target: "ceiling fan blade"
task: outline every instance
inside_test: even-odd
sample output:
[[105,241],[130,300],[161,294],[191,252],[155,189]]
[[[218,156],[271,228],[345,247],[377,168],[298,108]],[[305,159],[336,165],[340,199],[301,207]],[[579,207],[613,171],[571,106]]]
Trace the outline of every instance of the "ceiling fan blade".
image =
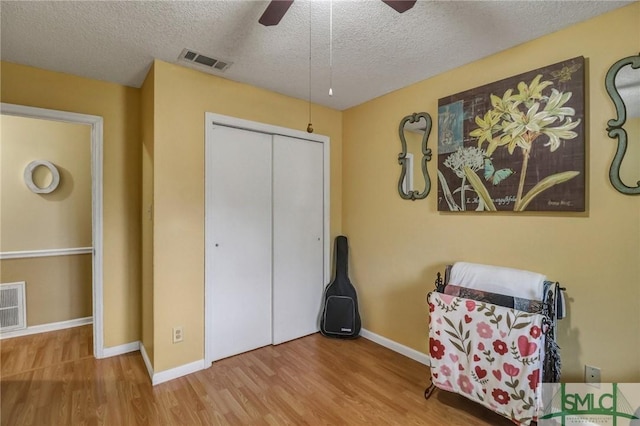
[[403,13],[410,9],[415,5],[416,1],[416,0],[411,1],[411,0],[406,1],[404,0],[382,0],[384,3],[391,7],[399,13]]
[[293,0],[272,0],[269,4],[260,18],[259,23],[265,26],[270,26],[277,25],[283,17],[293,2]]

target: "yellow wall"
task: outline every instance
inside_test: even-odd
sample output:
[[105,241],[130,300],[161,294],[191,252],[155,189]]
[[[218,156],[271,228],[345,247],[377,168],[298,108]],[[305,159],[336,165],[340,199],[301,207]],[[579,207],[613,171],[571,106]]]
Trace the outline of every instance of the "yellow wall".
[[[614,116],[614,108],[603,86],[607,69],[620,58],[637,54],[640,49],[640,2],[629,6],[418,83],[345,111],[343,118],[343,231],[350,237],[352,279],[358,289],[364,328],[423,352],[427,352],[426,293],[432,289],[436,274],[447,264],[460,260],[506,266],[541,272],[568,287],[569,317],[559,323],[559,343],[562,349],[564,381],[582,380],[584,363],[602,367],[602,381],[640,381],[640,197],[625,196],[615,191],[609,183],[608,172],[616,144],[605,132],[607,120]],[[413,112],[426,111],[433,117],[434,125],[429,144],[436,154],[437,136],[437,105],[439,98],[580,55],[586,57],[588,209],[586,214],[508,214],[468,214],[438,213],[436,206],[436,155],[427,168],[435,184],[427,200],[413,202],[401,200],[396,189],[399,172],[396,128],[403,116]]]
[[140,310],[141,251],[140,208],[141,191],[140,90],[113,84],[6,62],[2,62],[0,96],[2,102],[102,116],[104,120],[103,184],[104,268],[103,278],[104,306],[104,345],[109,347],[140,340],[141,315]]
[[2,282],[7,283],[25,281],[27,321],[27,327],[87,317],[92,316],[92,257],[89,253],[82,255],[12,259],[1,260]]
[[[204,358],[204,112],[212,112],[305,131],[309,119],[307,102],[156,60],[154,67],[155,96],[153,165],[154,177],[154,278],[154,371],[161,371]],[[341,178],[342,122],[340,112],[317,106],[313,106],[313,121],[315,133],[331,137],[331,238],[341,232]],[[172,326],[184,326],[184,342],[177,344],[171,342]]]
[[142,325],[142,343],[152,365],[154,361],[154,325],[153,302],[154,286],[153,277],[153,164],[154,130],[154,67],[152,66],[141,88],[142,153],[142,239]]
[[[1,243],[2,251],[13,251],[87,247],[91,246],[91,139],[90,126],[29,118],[2,115],[0,145],[2,155],[0,165],[0,193],[3,211],[0,223],[2,239]],[[48,194],[35,194],[26,186],[23,175],[25,167],[33,160],[44,160],[52,162],[60,173],[60,182],[56,190]],[[44,166],[34,170],[34,182],[41,187],[47,186],[51,180],[51,174]],[[42,181],[37,183],[39,173]]]

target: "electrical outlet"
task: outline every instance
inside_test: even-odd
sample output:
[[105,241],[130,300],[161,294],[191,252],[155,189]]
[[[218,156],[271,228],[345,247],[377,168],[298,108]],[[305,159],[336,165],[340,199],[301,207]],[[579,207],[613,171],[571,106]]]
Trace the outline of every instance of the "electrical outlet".
[[601,381],[601,372],[599,368],[593,366],[585,365],[585,383],[600,383]]
[[183,341],[183,327],[181,326],[177,326],[179,327],[174,327],[172,330],[173,338],[172,336],[173,343],[178,343]]

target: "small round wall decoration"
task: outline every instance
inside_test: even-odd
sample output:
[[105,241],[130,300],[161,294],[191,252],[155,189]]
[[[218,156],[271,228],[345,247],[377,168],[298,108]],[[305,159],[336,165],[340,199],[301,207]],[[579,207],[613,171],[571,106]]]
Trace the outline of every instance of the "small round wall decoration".
[[[58,170],[54,164],[48,161],[42,160],[37,160],[29,163],[24,171],[24,179],[25,183],[30,190],[35,193],[47,194],[53,192],[58,187],[60,180],[60,175]],[[36,168],[41,166],[46,168],[50,171],[52,178],[50,184],[45,187],[40,187],[35,184],[33,180],[33,174]]]

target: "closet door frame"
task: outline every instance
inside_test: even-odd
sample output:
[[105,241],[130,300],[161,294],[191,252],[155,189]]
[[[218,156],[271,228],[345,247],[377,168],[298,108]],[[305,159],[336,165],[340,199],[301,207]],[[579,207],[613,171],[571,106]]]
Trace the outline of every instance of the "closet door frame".
[[[213,353],[212,349],[214,344],[208,324],[212,324],[212,288],[210,284],[213,274],[211,270],[212,260],[215,253],[213,246],[212,224],[208,216],[212,211],[212,193],[213,189],[209,182],[213,164],[210,163],[208,154],[213,138],[213,125],[218,125],[274,135],[281,135],[323,144],[323,254],[323,282],[325,286],[330,281],[330,138],[324,135],[312,134],[303,131],[212,113],[206,111],[205,116],[205,228],[205,277],[204,294],[205,298],[204,351],[205,366],[209,366],[213,361]],[[250,188],[238,188],[239,191],[245,192],[248,197],[251,193]]]

